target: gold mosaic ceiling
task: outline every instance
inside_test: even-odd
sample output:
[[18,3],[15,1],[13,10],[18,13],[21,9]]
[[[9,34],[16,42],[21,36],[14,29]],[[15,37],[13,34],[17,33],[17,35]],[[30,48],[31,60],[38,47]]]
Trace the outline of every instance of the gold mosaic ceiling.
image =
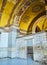
[[21,33],[30,33],[42,31],[47,29],[47,21],[46,14],[47,4],[46,6],[47,0],[0,0],[0,28],[9,27],[13,25],[13,23],[16,27],[18,25]]

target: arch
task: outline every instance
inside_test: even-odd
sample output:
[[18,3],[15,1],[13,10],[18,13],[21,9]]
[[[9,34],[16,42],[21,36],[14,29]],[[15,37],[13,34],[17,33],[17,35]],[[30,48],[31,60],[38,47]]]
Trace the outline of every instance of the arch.
[[[33,24],[33,26],[32,26],[32,33],[35,33],[36,28],[38,27],[40,29],[40,31],[42,31],[42,26],[45,19],[45,15],[42,16],[35,21],[35,23]],[[40,24],[38,25],[38,24]],[[40,26],[39,25],[40,25]]]
[[[30,25],[33,24],[34,24],[35,21],[41,16],[45,14],[45,10],[44,3],[40,2],[36,3],[34,3],[31,5],[30,6],[23,15],[21,19],[20,23],[19,27],[20,25],[20,30],[27,32],[29,32]],[[37,12],[36,9],[33,9],[34,7],[37,8],[38,8],[38,7],[36,7],[38,4],[39,7],[39,9],[37,9]],[[42,10],[41,8],[42,6]]]

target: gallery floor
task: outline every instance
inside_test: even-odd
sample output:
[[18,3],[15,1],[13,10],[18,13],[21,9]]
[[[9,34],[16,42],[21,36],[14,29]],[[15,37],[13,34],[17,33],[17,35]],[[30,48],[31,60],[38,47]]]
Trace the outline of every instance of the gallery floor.
[[25,59],[27,60],[17,58],[13,59],[9,59],[8,58],[4,59],[0,59],[0,65],[44,65],[37,62],[34,62],[31,58]]

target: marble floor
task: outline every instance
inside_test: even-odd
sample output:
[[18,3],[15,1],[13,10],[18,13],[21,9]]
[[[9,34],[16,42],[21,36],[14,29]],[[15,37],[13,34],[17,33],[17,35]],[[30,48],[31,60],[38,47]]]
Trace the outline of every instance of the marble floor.
[[36,62],[35,62],[30,58],[25,59],[27,60],[23,59],[17,58],[12,59],[4,58],[5,59],[0,59],[0,65],[43,65],[43,64]]

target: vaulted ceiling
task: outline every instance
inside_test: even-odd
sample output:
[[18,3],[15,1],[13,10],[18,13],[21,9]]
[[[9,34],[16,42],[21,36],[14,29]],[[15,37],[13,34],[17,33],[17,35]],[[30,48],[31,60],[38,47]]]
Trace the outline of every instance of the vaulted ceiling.
[[47,0],[0,0],[0,28],[9,27],[12,25],[13,25],[17,26],[18,24],[20,31],[20,32],[25,33],[30,33],[42,31],[47,29],[47,25],[45,24],[47,24],[46,11],[47,7],[46,6]]

